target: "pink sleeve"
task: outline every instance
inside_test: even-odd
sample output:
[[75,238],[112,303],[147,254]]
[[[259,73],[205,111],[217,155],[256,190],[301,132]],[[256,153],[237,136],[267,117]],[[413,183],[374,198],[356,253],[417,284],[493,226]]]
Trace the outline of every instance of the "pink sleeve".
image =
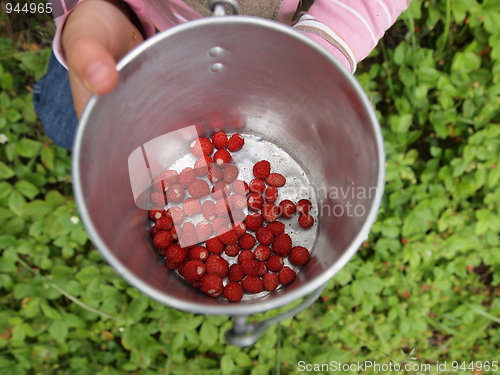
[[[155,30],[149,14],[142,0],[124,0],[130,7],[140,20],[142,28],[145,34],[144,37],[147,38],[155,34]],[[67,68],[66,62],[63,54],[61,42],[61,33],[67,18],[71,12],[78,4],[70,10],[66,12],[65,4],[62,0],[64,14],[55,19],[56,27],[56,33],[52,45],[55,56],[62,65]],[[87,0],[79,0],[78,3],[83,2]]]
[[348,70],[355,72],[357,62],[367,57],[369,53],[373,50],[388,28],[393,25],[399,15],[409,6],[410,0],[315,0],[307,13],[302,15],[293,27],[297,30],[302,32],[323,45],[335,55]]

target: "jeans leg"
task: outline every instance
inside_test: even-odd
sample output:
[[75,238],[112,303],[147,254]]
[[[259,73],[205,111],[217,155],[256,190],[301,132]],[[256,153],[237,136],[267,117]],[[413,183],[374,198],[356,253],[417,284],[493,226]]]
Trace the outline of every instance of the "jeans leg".
[[78,121],[74,107],[69,81],[68,72],[57,60],[52,53],[50,60],[48,70],[45,76],[38,82],[34,85],[33,94],[33,98],[34,108],[43,126],[46,133],[57,145],[71,151],[78,123]]

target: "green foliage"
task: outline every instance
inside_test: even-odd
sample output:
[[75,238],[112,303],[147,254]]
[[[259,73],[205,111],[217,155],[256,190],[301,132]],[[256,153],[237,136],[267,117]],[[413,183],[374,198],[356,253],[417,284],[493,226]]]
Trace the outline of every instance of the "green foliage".
[[[366,361],[431,364],[441,361],[491,361],[499,351],[500,277],[499,233],[500,171],[500,8],[497,0],[415,0],[367,60],[359,64],[357,78],[367,92],[382,125],[387,155],[386,188],[380,212],[367,241],[353,259],[329,283],[321,299],[299,315],[269,329],[255,346],[242,349],[227,345],[223,334],[232,326],[229,317],[201,316],[166,308],[128,285],[89,243],[72,196],[69,154],[51,143],[40,130],[26,86],[43,75],[50,50],[23,51],[9,39],[0,38],[0,141],[0,195],[0,374],[18,375],[51,373],[85,375],[138,374],[297,374],[299,361],[310,364]],[[254,316],[257,321],[271,317],[287,307]]]

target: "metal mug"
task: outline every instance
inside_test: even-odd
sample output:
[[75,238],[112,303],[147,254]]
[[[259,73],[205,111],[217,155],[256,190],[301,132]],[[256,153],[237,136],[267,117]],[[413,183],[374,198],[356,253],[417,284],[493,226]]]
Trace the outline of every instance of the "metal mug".
[[[288,27],[268,20],[243,16],[227,16],[201,19],[173,27],[149,39],[127,55],[118,65],[120,80],[114,91],[107,95],[90,99],[81,118],[73,150],[73,179],[74,191],[83,222],[92,241],[108,262],[131,284],[154,299],[174,308],[195,313],[233,316],[236,324],[225,336],[231,344],[245,346],[253,344],[268,327],[303,310],[315,301],[327,283],[351,258],[368,235],[380,204],[383,189],[385,157],[380,129],[369,101],[358,83],[323,47]],[[194,125],[199,135],[209,135],[215,114],[220,130],[257,135],[281,148],[301,165],[315,194],[318,219],[309,262],[292,283],[264,296],[233,303],[203,295],[166,268],[164,263],[152,246],[146,212],[134,197],[127,164],[131,154],[153,140]],[[188,149],[178,142],[157,148],[157,158],[146,167],[166,167]],[[269,320],[255,324],[246,324],[247,316],[280,307],[309,295],[299,306]],[[220,6],[211,2],[216,16],[224,13]]]

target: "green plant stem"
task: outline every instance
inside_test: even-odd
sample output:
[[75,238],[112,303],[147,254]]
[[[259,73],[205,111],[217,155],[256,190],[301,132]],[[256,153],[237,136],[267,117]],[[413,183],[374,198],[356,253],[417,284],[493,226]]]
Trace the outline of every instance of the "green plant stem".
[[443,55],[441,54],[443,53],[449,36],[449,32],[451,24],[451,0],[446,0],[446,8],[445,21],[444,32],[442,42],[439,47],[439,55]]

